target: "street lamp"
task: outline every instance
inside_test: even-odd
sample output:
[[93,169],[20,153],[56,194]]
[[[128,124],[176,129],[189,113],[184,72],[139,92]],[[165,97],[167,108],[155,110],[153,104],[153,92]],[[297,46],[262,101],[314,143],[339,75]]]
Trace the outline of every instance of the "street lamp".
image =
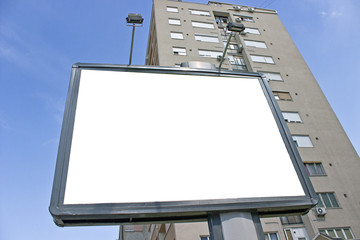
[[221,70],[221,66],[224,60],[226,52],[230,42],[233,35],[233,32],[237,32],[239,33],[245,30],[245,26],[243,24],[239,23],[237,23],[229,22],[227,26],[227,30],[231,31],[229,38],[226,45],[223,53],[222,56],[219,66],[219,71]]
[[132,57],[133,45],[134,37],[135,27],[137,26],[141,27],[144,19],[142,18],[141,14],[139,14],[129,13],[127,19],[126,17],[127,25],[128,26],[132,26],[133,28],[132,33],[131,48],[130,52],[129,65],[131,65]]

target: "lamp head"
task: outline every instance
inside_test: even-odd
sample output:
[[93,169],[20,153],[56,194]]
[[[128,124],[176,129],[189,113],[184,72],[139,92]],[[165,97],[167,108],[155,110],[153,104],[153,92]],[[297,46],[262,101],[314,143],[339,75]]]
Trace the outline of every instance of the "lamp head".
[[241,32],[245,30],[245,26],[243,24],[239,23],[229,22],[227,26],[228,30],[234,32]]
[[141,14],[139,14],[129,13],[127,18],[126,19],[127,23],[130,24],[142,24],[144,19],[142,18]]

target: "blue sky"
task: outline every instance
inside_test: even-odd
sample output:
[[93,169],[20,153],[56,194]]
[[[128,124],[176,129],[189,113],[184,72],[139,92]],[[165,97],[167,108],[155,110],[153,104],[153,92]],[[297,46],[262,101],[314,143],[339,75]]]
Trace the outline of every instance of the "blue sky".
[[[133,59],[133,64],[142,65],[144,64],[152,4],[151,0],[116,1],[112,0],[75,1],[65,0],[60,1],[46,0],[0,0],[0,197],[0,239],[14,240],[23,239],[68,239],[110,239],[115,240],[118,236],[118,227],[82,227],[60,228],[55,226],[48,211],[57,151],[65,102],[72,64],[78,62],[128,64],[131,35],[131,28],[126,26],[125,19],[128,13],[141,13],[145,19],[143,28],[136,28]],[[360,0],[301,0],[246,0],[232,2],[237,4],[270,8],[278,10],[280,17],[319,83],[357,151],[360,151],[360,70],[360,49],[358,45],[360,37],[360,19],[357,14],[360,9]],[[199,4],[207,1],[198,0]]]

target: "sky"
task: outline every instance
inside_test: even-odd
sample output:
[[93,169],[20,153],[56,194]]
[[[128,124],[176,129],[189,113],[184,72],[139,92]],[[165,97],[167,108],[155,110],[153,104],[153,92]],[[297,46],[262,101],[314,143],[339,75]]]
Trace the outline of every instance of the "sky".
[[[0,0],[0,236],[1,240],[35,239],[39,240],[48,239],[85,239],[89,240],[104,239],[114,240],[118,238],[118,226],[90,227],[73,227],[59,228],[53,222],[48,210],[65,103],[72,65],[77,62],[96,63],[128,64],[132,28],[127,26],[125,20],[128,13],[140,13],[145,18],[143,27],[136,28],[132,64],[144,66],[152,4],[151,0],[116,1],[112,0],[75,1],[65,0],[60,1],[48,0]],[[360,149],[360,67],[360,49],[358,45],[360,37],[360,19],[358,15],[360,8],[360,0],[251,0],[237,1],[233,0],[234,4],[268,8],[277,10],[282,21],[313,73],[358,153]],[[189,2],[207,3],[207,1],[199,0]]]

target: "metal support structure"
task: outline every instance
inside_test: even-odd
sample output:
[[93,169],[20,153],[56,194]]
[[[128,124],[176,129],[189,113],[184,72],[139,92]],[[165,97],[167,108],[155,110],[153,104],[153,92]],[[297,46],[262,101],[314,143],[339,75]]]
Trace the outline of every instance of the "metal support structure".
[[132,59],[133,45],[134,39],[135,27],[135,23],[133,23],[132,27],[133,25],[132,34],[131,47],[130,52],[129,65],[131,65]]
[[123,225],[120,225],[119,228],[119,236],[118,240],[124,240],[124,230],[123,232],[124,228]]
[[228,40],[224,50],[222,56],[219,66],[219,72],[221,69],[221,67],[224,60],[225,56],[226,53],[232,37],[233,33],[231,32]]
[[265,240],[264,234],[261,226],[260,219],[257,213],[247,212],[230,212],[226,213],[214,214],[209,215],[208,220],[210,236],[210,240]]
[[133,44],[134,40],[134,36],[136,24],[138,24],[138,26],[142,26],[143,20],[144,20],[140,14],[129,13],[127,18],[126,19],[128,26],[132,26],[133,28],[132,33],[131,48],[130,52],[129,65],[131,65],[132,58]]
[[224,240],[221,223],[220,215],[218,214],[209,214],[208,217],[208,223],[210,235],[210,240]]

